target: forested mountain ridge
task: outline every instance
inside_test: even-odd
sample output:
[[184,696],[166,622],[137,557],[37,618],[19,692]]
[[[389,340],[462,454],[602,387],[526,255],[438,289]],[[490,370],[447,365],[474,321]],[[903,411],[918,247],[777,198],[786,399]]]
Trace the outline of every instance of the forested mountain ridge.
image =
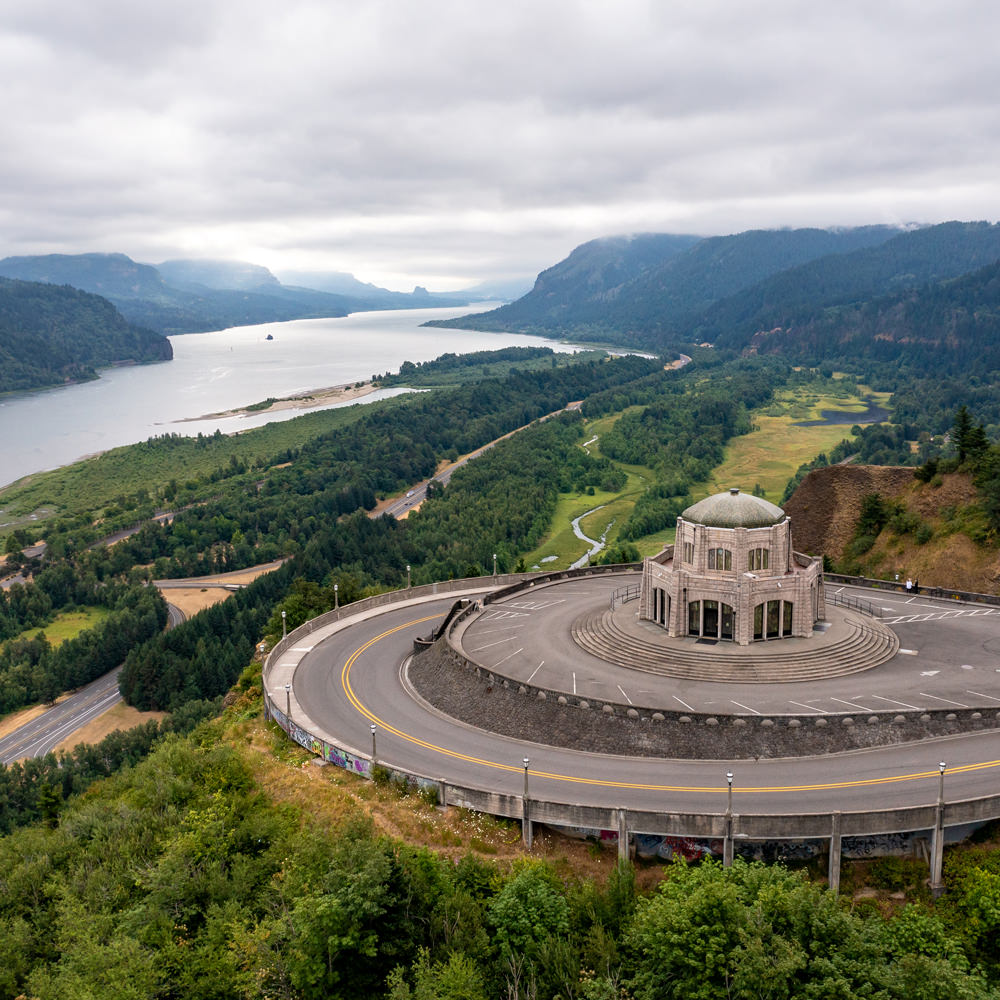
[[820,318],[831,306],[866,303],[973,272],[1000,260],[1000,226],[987,223],[950,222],[900,234],[883,243],[844,254],[828,255],[779,273],[765,281],[718,302],[705,311],[693,333],[694,339],[710,341],[718,347],[743,348],[756,333]]
[[141,363],[169,360],[173,357],[171,343],[159,334],[127,321],[106,298],[68,287],[0,278],[0,392],[21,391],[65,382],[96,377],[95,368],[125,362]]
[[916,371],[934,370],[938,375],[962,375],[1000,367],[1000,260],[975,272],[877,299],[817,309],[784,327],[780,326],[756,333],[746,347],[752,352],[774,354],[793,360],[857,362],[862,359],[874,362],[904,364]]
[[166,336],[268,322],[344,316],[351,312],[390,308],[417,308],[435,305],[459,305],[468,300],[434,297],[425,292],[405,294],[378,289],[362,297],[282,285],[268,269],[240,262],[188,260],[167,261],[160,268],[137,262],[123,254],[90,253],[73,255],[54,254],[0,259],[0,276],[70,286],[108,298],[126,318]]
[[779,230],[755,230],[728,236],[705,238],[652,234],[595,240],[578,247],[566,260],[541,273],[532,292],[520,300],[490,312],[454,320],[436,321],[431,325],[526,332],[575,332],[655,348],[671,343],[687,342],[695,319],[712,303],[788,268],[831,253],[842,253],[887,240],[899,231],[889,227],[877,226],[833,231],[817,229]]
[[[902,232],[883,226],[833,232],[818,230],[762,231],[705,239],[613,287],[602,282],[601,259],[591,252],[569,266],[589,243],[540,277],[533,292],[520,301],[488,313],[443,322],[446,326],[558,333],[579,339],[601,339],[663,351],[705,342],[726,350],[780,354],[798,362],[814,364],[829,360],[908,361],[922,371],[941,362],[929,353],[948,347],[948,371],[972,364],[994,364],[996,289],[992,268],[1000,259],[1000,225],[983,222],[952,222]],[[558,297],[542,295],[553,272],[562,276]]]

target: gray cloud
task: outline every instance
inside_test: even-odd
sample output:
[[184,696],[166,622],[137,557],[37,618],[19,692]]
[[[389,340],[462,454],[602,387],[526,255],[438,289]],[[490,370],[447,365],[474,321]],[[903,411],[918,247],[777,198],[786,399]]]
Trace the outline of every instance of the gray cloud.
[[534,273],[591,236],[641,230],[729,232],[755,226],[988,218],[1000,216],[998,70],[992,44],[998,16],[980,2],[806,4],[798,0],[660,2],[645,0],[550,0],[546,2],[289,0],[279,7],[254,0],[183,0],[168,6],[110,0],[42,0],[6,16],[0,31],[0,79],[6,99],[0,159],[0,252],[120,250],[145,261],[187,254],[242,257],[273,267],[349,270],[370,281],[441,288],[498,274]]

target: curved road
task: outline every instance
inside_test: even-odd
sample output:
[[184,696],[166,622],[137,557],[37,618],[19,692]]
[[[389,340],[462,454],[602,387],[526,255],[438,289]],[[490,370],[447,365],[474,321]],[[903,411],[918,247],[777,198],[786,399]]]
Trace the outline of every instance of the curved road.
[[[405,669],[414,637],[426,635],[454,603],[454,596],[392,608],[294,648],[280,658],[285,669],[295,660],[292,709],[294,722],[366,757],[371,748],[370,723],[376,723],[378,761],[453,783],[520,795],[523,787],[523,757],[530,757],[531,796],[556,801],[660,811],[720,811],[725,807],[726,770],[733,770],[737,811],[744,814],[848,811],[934,804],[938,793],[938,760],[947,761],[947,797],[951,801],[995,794],[1000,774],[1000,733],[989,732],[837,756],[757,761],[687,761],[614,757],[570,751],[546,745],[544,732],[532,744],[480,731],[447,717],[417,698],[406,686]],[[1000,618],[991,610],[940,604],[913,614],[928,623],[936,615],[938,629],[959,615],[985,633],[974,641],[976,656],[991,657],[991,646],[1000,647]],[[958,652],[954,636],[941,635],[935,641],[952,654],[952,672],[967,678],[972,654]],[[895,657],[915,670],[917,687],[930,694],[926,667],[917,649]],[[976,680],[992,671],[993,685],[978,704],[1000,706],[997,667],[983,663]],[[879,674],[880,669],[840,680],[846,691]],[[902,626],[919,622],[895,622],[904,648],[911,642]],[[931,696],[924,704],[943,707],[941,694]],[[566,657],[583,653],[567,640]],[[890,595],[902,604],[906,595]]]

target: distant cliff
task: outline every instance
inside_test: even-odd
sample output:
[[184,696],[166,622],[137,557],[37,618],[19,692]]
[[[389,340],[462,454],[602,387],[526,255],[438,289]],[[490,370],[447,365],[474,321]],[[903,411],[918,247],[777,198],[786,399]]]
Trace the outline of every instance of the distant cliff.
[[96,368],[125,363],[144,363],[169,360],[173,357],[171,343],[159,334],[128,322],[108,300],[70,287],[0,278],[0,392],[22,391],[96,377]]

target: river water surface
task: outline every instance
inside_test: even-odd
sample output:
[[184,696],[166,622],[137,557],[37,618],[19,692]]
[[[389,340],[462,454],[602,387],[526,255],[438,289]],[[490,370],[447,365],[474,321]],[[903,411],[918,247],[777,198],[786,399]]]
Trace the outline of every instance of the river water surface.
[[[98,380],[0,399],[0,486],[30,473],[57,467],[95,453],[165,433],[193,435],[221,430],[226,433],[300,415],[299,409],[237,417],[193,420],[189,419],[315,389],[367,380],[374,374],[398,370],[403,361],[424,362],[447,352],[462,353],[513,346],[548,346],[560,351],[575,348],[535,337],[420,327],[429,319],[463,315],[476,307],[356,313],[344,318],[303,320],[171,337],[175,359],[161,364],[107,369]],[[401,390],[386,390],[363,397],[369,402]]]

